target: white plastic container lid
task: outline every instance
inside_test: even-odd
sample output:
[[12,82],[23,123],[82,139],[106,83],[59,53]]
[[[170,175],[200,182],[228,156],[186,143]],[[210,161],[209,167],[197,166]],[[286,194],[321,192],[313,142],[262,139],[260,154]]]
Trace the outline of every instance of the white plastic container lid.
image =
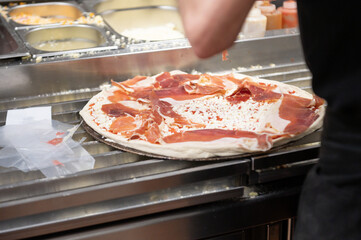
[[259,6],[263,4],[264,1],[262,0],[256,0],[254,4],[254,7],[258,8]]
[[276,6],[274,4],[264,5],[262,4],[257,7],[263,12],[270,13],[275,11],[276,10]]
[[296,9],[297,7],[297,3],[295,1],[289,0],[288,1],[284,1],[283,3],[283,7],[287,9]]

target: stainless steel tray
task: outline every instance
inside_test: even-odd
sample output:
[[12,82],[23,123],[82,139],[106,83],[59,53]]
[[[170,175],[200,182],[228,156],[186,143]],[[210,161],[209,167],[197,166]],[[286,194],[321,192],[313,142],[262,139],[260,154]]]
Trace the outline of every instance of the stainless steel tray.
[[[27,28],[27,29],[38,26],[52,25],[56,25],[61,24],[60,22],[64,20],[70,20],[74,21],[80,17],[84,15],[85,12],[76,2],[71,1],[67,2],[50,2],[36,3],[32,3],[10,7],[7,14],[10,19],[9,21],[12,26],[16,29]],[[43,17],[46,19],[53,18],[54,23],[42,24],[41,23],[27,24],[22,23],[12,20],[16,16],[20,15],[25,14]],[[60,21],[57,24],[56,21]]]
[[[36,57],[39,56],[60,56],[66,54],[85,53],[83,52],[92,53],[99,51],[115,50],[120,47],[111,42],[107,36],[105,29],[91,25],[73,24],[75,25],[62,25],[44,26],[30,29],[18,29],[17,31],[23,41],[29,49],[32,55]],[[87,46],[92,45],[92,48]],[[54,48],[54,50],[50,49]]]
[[177,5],[177,1],[175,0],[135,0],[129,1],[107,0],[88,0],[86,1],[82,1],[83,6],[90,11],[96,12],[97,13],[101,13],[108,10],[121,9],[138,8],[154,6],[169,6],[176,7]]
[[[177,2],[173,0],[159,0],[147,1],[143,0],[129,1],[115,1],[112,0],[108,1],[85,1],[82,3],[85,9],[93,11],[102,16],[109,27],[121,37],[129,38],[131,43],[137,43],[149,41],[157,41],[177,39],[184,39],[184,32],[180,17],[177,8]],[[153,28],[152,34],[147,34],[143,37],[138,34],[133,33],[132,30],[137,29],[146,29],[148,28]],[[177,36],[172,36],[168,34],[168,38],[162,31],[170,31],[177,34]],[[163,27],[158,30],[154,30],[154,27]],[[153,31],[160,31],[158,33]]]
[[[91,22],[82,24],[76,22],[79,17],[84,17],[85,21],[90,13],[85,11],[76,1],[68,1],[66,2],[52,2],[32,3],[10,7],[6,10],[8,19],[7,26],[17,36],[17,41],[28,48],[28,55],[32,55],[32,59],[42,60],[42,57],[52,57],[56,56],[57,60],[62,59],[83,57],[85,56],[89,57],[107,52],[124,48],[128,42],[126,38],[119,39],[115,35],[116,33],[105,23],[100,24]],[[11,20],[14,15],[23,13],[28,14],[32,14],[44,17],[52,17],[61,21],[67,20],[76,21],[69,24],[65,22],[43,24],[22,24]]]

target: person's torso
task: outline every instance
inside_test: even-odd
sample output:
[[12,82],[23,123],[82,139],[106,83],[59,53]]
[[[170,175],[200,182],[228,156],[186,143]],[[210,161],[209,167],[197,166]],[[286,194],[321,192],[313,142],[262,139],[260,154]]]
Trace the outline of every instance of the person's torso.
[[315,93],[327,100],[329,107],[333,108],[337,111],[342,110],[350,106],[359,106],[360,108],[355,110],[361,112],[361,40],[358,35],[361,29],[361,2],[357,1],[340,1],[332,0],[328,1],[312,0],[297,0],[298,8],[299,20],[302,43],[306,62],[313,75],[313,88]]

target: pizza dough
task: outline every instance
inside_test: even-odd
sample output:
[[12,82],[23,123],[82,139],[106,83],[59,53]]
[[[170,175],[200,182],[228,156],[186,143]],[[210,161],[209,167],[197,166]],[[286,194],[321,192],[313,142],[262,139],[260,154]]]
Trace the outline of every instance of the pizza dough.
[[193,75],[178,71],[160,73],[154,76],[138,76],[123,82],[112,82],[112,86],[102,91],[93,97],[79,113],[87,125],[110,141],[126,147],[154,154],[176,158],[202,159],[217,156],[228,156],[256,152],[266,151],[274,147],[302,137],[321,127],[325,109],[324,101],[318,97],[313,95],[294,86],[284,84],[280,82],[255,78],[240,74],[216,75],[203,74]]

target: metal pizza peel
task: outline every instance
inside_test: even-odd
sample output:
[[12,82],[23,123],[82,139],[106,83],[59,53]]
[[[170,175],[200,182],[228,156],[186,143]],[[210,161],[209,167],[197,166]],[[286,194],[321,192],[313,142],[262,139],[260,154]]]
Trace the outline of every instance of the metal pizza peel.
[[181,158],[166,156],[164,155],[151,153],[132,148],[123,145],[118,143],[112,142],[107,140],[107,138],[103,136],[94,130],[83,120],[82,122],[82,126],[88,134],[89,134],[96,140],[112,147],[119,150],[143,156],[160,159],[174,160],[197,161],[214,161],[231,160],[245,158],[251,156],[253,156],[259,154],[263,154],[266,152],[251,153],[247,153],[235,155],[227,156],[218,156],[206,158]]

